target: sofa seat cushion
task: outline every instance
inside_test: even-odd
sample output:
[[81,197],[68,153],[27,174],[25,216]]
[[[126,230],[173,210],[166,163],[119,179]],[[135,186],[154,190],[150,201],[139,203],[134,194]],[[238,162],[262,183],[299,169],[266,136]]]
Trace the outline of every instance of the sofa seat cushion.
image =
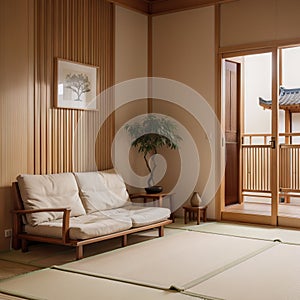
[[[71,208],[71,216],[78,216],[86,214],[80,198],[78,187],[75,179],[73,173],[59,173],[61,174],[37,175],[19,175],[17,179],[21,195],[25,209],[56,208]],[[51,212],[44,212],[40,213],[27,214],[27,221],[30,225],[34,226],[46,221],[50,221],[62,218],[63,214],[62,212],[53,213]]]
[[[95,213],[93,214],[83,215],[78,217],[74,217],[70,218],[70,226],[69,235],[71,239],[78,240],[82,240],[96,237],[106,235],[125,230],[130,229],[132,225],[131,219],[125,216],[121,216],[117,219],[108,217],[100,213]],[[28,225],[25,226],[25,232],[29,234],[58,238],[62,237],[62,219],[58,220],[55,220],[42,223],[36,226],[32,226]]]
[[169,218],[171,213],[168,208],[154,207],[150,207],[132,204],[130,204],[120,208],[109,210],[103,211],[102,213],[109,217],[116,219],[124,217],[128,217],[131,219],[133,227],[138,227],[147,225],[151,224],[165,220]]
[[128,202],[129,198],[126,188],[125,184],[121,176],[117,174],[113,171],[108,171],[106,172],[84,172],[74,173],[79,189],[82,202],[87,213],[91,213],[104,210],[116,208],[123,206]]

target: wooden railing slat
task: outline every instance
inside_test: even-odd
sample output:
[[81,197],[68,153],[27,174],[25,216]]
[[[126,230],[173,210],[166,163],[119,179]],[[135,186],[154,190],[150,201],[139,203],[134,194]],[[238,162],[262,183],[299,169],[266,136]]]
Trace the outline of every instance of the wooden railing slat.
[[[270,178],[271,174],[270,157],[270,145],[267,144],[269,138],[272,134],[243,134],[242,137],[242,171],[242,193],[248,192],[261,193],[270,193]],[[279,167],[280,176],[279,181],[281,194],[300,193],[300,144],[279,144]],[[291,137],[300,136],[300,133],[281,133],[280,136],[287,136]],[[261,143],[259,144],[253,144],[260,139]],[[291,195],[286,195],[287,200]],[[258,197],[262,195],[257,195]]]

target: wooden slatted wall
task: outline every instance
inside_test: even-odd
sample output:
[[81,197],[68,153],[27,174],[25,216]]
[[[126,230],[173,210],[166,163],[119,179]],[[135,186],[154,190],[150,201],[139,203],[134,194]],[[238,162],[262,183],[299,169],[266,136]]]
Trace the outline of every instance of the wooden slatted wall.
[[[74,154],[72,147],[77,124],[79,119],[88,115],[93,116],[97,112],[89,111],[54,108],[53,93],[54,76],[53,71],[54,61],[56,57],[87,64],[94,65],[99,67],[98,79],[101,92],[113,84],[113,5],[103,0],[35,0],[35,36],[35,63],[34,74],[35,78],[34,95],[34,173],[39,174],[73,171],[72,159]],[[112,116],[101,129],[101,134],[97,141],[98,145],[87,145],[96,149],[95,158],[90,156],[89,160],[96,160],[98,169],[105,169],[111,167],[110,151],[111,143],[114,133],[114,120]],[[114,103],[108,98],[105,109],[109,109]],[[85,171],[83,162],[80,170]]]

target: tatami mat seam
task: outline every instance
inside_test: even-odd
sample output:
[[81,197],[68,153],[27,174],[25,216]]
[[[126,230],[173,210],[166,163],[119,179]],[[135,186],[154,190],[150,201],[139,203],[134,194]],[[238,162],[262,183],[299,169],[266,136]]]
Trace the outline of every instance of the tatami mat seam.
[[[3,257],[0,254],[0,260],[1,260],[9,262],[21,264],[35,267],[40,268],[44,268],[49,267],[42,264],[39,264],[39,261],[42,261],[46,258],[31,259],[33,260],[27,261],[26,262],[16,259],[11,259]],[[62,254],[60,253],[64,253],[73,251],[73,249],[69,249],[67,250],[59,251],[59,252],[52,255],[49,255],[48,254],[47,259],[52,258],[54,258],[60,255]]]
[[277,245],[275,242],[274,244],[270,244],[263,247],[255,251],[237,259],[230,263],[225,265],[202,276],[182,286],[182,290],[186,290],[191,288],[219,274],[248,260],[268,250]]
[[3,289],[0,288],[0,293],[10,296],[16,297],[27,300],[48,300],[43,298],[38,298],[31,295],[26,295],[14,292],[7,291]]
[[[229,236],[244,239],[250,239],[263,241],[276,242],[277,242],[278,239],[271,239],[255,237],[246,236],[242,236],[231,234],[221,233],[206,231],[191,229],[187,229],[187,231],[190,231],[202,233],[212,234],[224,236]],[[281,240],[280,242],[282,243]]]
[[29,272],[16,275],[12,277],[6,278],[0,280],[0,283],[7,281],[9,281],[16,278],[25,277],[29,274],[36,272],[41,272],[45,270],[50,269],[48,266],[47,268],[43,268],[35,270]]
[[73,270],[59,266],[53,266],[50,268],[59,271],[82,275],[87,276],[109,280],[139,286],[147,288],[153,288],[159,290],[170,292],[172,291],[175,292],[197,298],[203,300],[225,300],[221,298],[211,297],[211,296],[188,292],[179,289],[174,286],[172,286],[169,288],[165,288],[150,284],[146,283],[139,282],[132,280],[128,280],[120,278],[104,275],[94,274],[96,273],[85,272],[77,270]]
[[96,274],[91,272],[77,270],[65,268],[62,266],[52,266],[51,269],[67,272],[75,274],[78,274],[92,277],[97,278],[105,279],[114,281],[121,282],[134,285],[145,287],[152,288],[165,291],[169,291],[172,289],[168,288],[164,288],[164,287],[153,284],[146,283],[144,282],[140,282],[133,280],[125,279],[111,276],[105,275]]
[[12,260],[7,259],[3,258],[0,258],[0,261],[8,262],[9,263],[13,263],[25,266],[35,267],[41,269],[45,268],[44,266],[40,266],[34,265],[28,263]]
[[203,300],[226,300],[223,298],[218,298],[206,295],[200,294],[195,293],[187,291],[182,291],[181,294],[190,296],[196,298]]
[[198,229],[177,227],[173,227],[168,229],[173,229],[185,231],[188,231],[210,234],[225,236],[229,236],[244,239],[249,239],[274,242],[279,242],[283,244],[291,245],[300,246],[300,243],[294,242],[285,242],[278,238],[263,238],[257,237],[245,236],[227,233],[222,233],[211,231],[204,230]]

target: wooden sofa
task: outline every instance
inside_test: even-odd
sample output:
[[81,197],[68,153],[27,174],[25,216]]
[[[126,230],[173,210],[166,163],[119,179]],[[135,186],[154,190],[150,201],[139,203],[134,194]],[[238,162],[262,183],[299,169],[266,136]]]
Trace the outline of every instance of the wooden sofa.
[[13,249],[20,249],[24,252],[28,251],[28,241],[34,241],[64,245],[76,248],[76,259],[83,259],[83,246],[112,238],[122,237],[122,246],[127,246],[127,235],[154,228],[158,228],[159,236],[164,236],[164,226],[171,223],[169,209],[157,207],[144,207],[131,202],[122,178],[112,170],[100,172],[74,173],[66,173],[43,175],[20,175],[12,185],[14,206],[13,215]]

